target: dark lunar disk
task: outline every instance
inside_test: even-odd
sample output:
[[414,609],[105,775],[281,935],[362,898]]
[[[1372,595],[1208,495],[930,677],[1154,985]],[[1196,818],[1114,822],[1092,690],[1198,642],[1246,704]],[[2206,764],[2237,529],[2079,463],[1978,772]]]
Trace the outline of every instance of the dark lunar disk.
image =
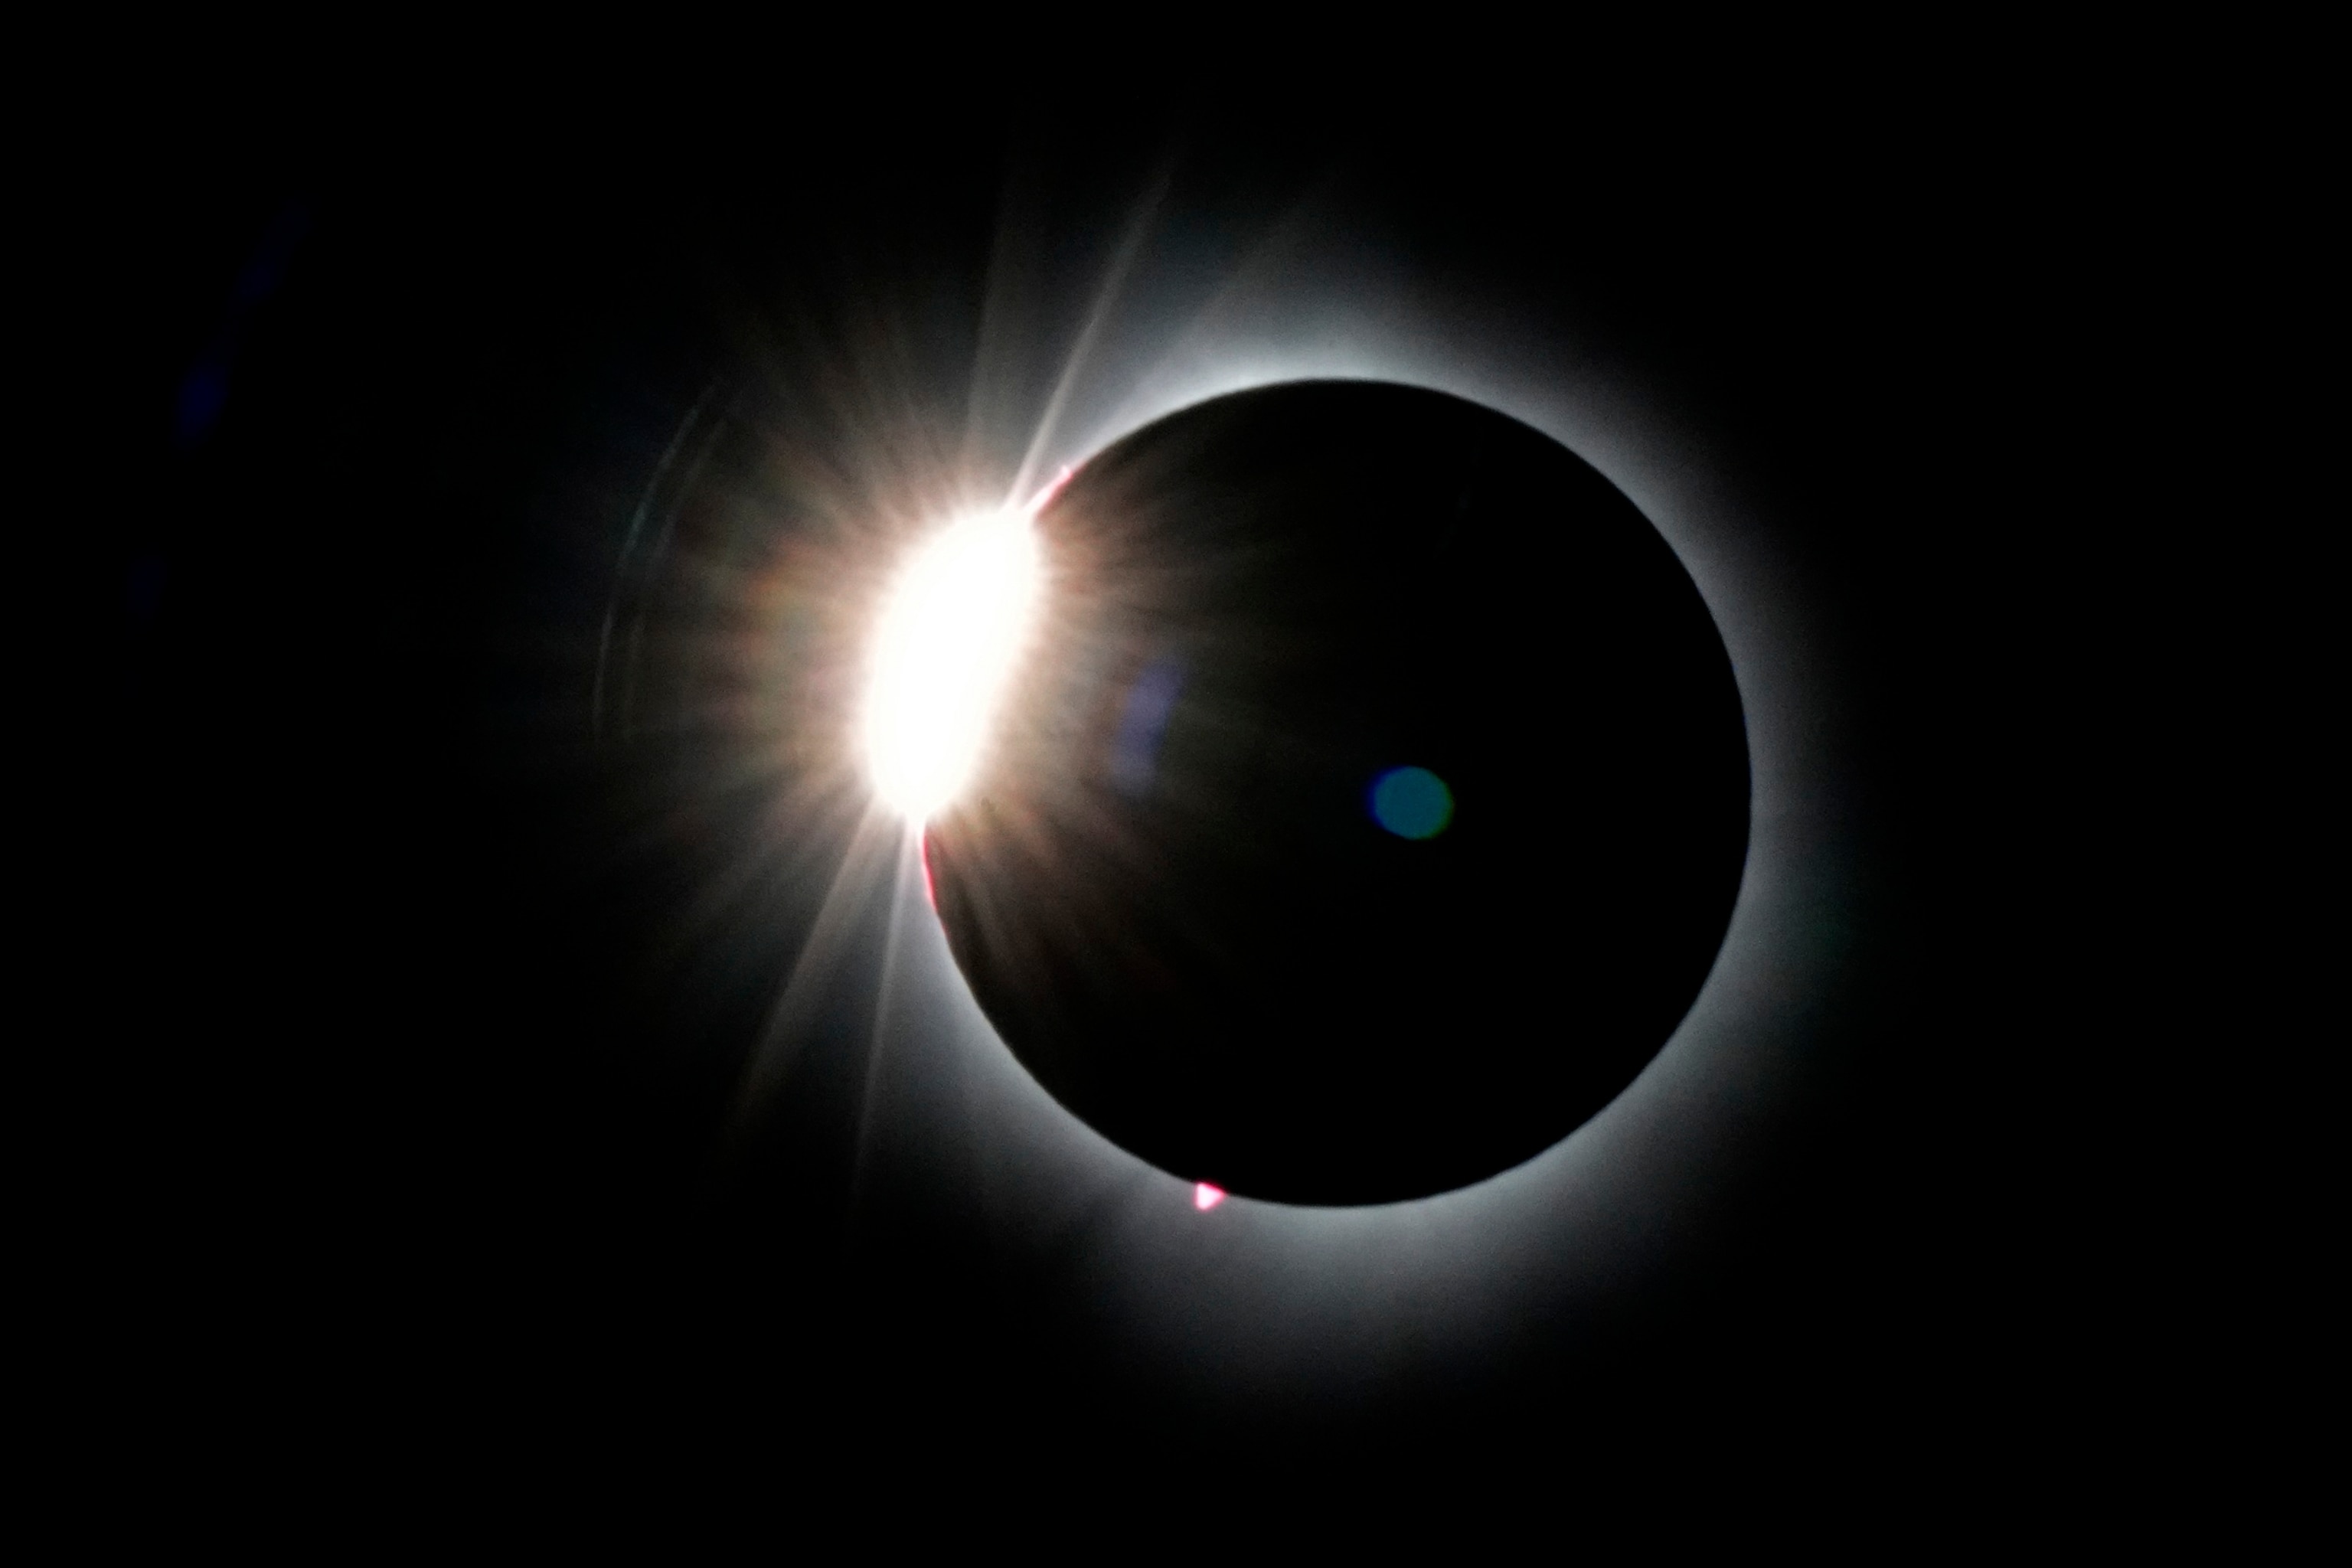
[[[1554,441],[1489,409],[1430,391],[1372,384],[1309,382],[1224,396],[1160,420],[1090,460],[1039,515],[1051,575],[1044,623],[976,786],[929,827],[926,848],[948,940],[980,1003],[1017,1057],[1062,1103],[1115,1142],[1168,1171],[1268,1200],[1338,1205],[1411,1198],[1478,1181],[1541,1152],[1609,1103],[1660,1049],[1696,996],[1723,938],[1746,856],[1749,782],[1742,713],[1724,645],[1691,580],[1653,526],[1604,478]],[[1452,794],[1452,816],[1423,837],[1391,830],[1374,815],[1378,782],[1402,767],[1427,770]],[[1381,797],[1408,806],[1416,835],[1442,816],[1429,780],[1408,774]]]

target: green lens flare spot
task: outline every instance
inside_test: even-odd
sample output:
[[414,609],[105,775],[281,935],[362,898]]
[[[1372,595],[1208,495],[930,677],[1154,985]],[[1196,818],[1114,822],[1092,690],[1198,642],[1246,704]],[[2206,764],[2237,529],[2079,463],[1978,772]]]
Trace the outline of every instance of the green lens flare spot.
[[1370,791],[1370,809],[1375,820],[1389,832],[1409,839],[1427,839],[1445,830],[1454,815],[1454,800],[1448,786],[1436,774],[1423,768],[1409,766],[1393,769],[1380,775]]

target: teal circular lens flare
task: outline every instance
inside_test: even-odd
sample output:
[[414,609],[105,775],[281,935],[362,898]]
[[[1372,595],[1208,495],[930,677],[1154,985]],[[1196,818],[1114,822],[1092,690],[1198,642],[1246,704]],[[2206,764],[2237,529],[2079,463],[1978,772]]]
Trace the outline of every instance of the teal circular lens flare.
[[1372,816],[1389,832],[1409,839],[1427,839],[1444,831],[1454,816],[1454,799],[1445,783],[1434,773],[1423,768],[1409,766],[1385,772],[1374,783],[1370,795]]

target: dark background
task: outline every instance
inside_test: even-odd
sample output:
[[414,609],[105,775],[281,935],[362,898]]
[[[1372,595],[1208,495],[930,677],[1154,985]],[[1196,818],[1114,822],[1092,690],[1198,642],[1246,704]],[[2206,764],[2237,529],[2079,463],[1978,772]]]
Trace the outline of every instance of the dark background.
[[[303,151],[291,133],[173,138],[75,211],[67,380],[73,512],[107,549],[93,587],[107,962],[68,1028],[79,1041],[67,1247],[84,1260],[69,1373],[169,1450],[232,1432],[331,1468],[374,1447],[466,1455],[697,1441],[854,1458],[881,1441],[945,1460],[977,1445],[1013,1466],[1066,1466],[1120,1443],[1238,1456],[1274,1472],[1328,1458],[1785,1461],[1790,1443],[1850,1472],[1938,1486],[1954,1458],[2047,1475],[2074,1431],[2114,1416],[2140,1330],[2103,1289],[2145,1219],[2104,1125],[2132,1111],[2082,1091],[2106,1059],[2108,823],[2074,759],[2125,718],[2090,699],[2121,654],[2056,629],[2113,532],[2095,466],[2118,315],[2139,295],[2105,237],[2156,176],[2066,131],[1943,103],[1725,118],[1688,135],[1548,118],[1192,115],[1184,124],[972,127],[961,107],[891,134],[808,133],[800,156],[772,163],[717,135],[648,145],[626,133],[376,136]],[[1547,299],[1693,423],[1807,583],[1833,668],[1846,810],[1864,851],[1860,973],[1819,1017],[1820,1068],[1717,1235],[1605,1331],[1555,1343],[1533,1330],[1511,1378],[1349,1414],[1213,1426],[1064,1348],[1051,1289],[1003,1292],[953,1218],[875,1197],[851,1224],[842,1132],[812,1108],[760,1180],[714,1189],[704,1178],[718,1057],[758,998],[678,1016],[641,959],[667,891],[583,851],[610,804],[550,762],[534,640],[594,587],[596,560],[565,520],[625,506],[756,292],[784,275],[833,300],[893,267],[980,268],[1011,169],[1073,211],[1109,210],[1167,160],[1243,205],[1341,188],[1424,264]]]

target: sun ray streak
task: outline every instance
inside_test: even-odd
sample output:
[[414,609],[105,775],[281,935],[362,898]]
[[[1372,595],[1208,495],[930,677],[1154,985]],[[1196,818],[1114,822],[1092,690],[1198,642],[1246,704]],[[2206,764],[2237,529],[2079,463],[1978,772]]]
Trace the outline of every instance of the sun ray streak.
[[901,831],[893,869],[888,921],[877,998],[869,1035],[866,1073],[857,1112],[857,1131],[854,1147],[849,1205],[854,1215],[858,1204],[869,1164],[887,1040],[892,1018],[906,942],[904,925],[910,904],[908,895],[910,879],[919,872],[913,859],[919,852],[919,831],[910,827]]
[[1034,488],[1036,473],[1055,435],[1066,405],[1106,327],[1117,316],[1127,280],[1141,258],[1172,181],[1173,162],[1164,165],[1134,207],[1126,230],[1106,270],[1092,307],[1064,363],[1062,372],[1040,417],[1011,489],[1007,504],[1015,504]]
[[859,927],[858,913],[869,899],[883,855],[903,831],[898,822],[878,810],[866,812],[850,842],[739,1082],[727,1142],[735,1144],[747,1135],[788,1072],[824,1000],[828,980],[853,952]]

